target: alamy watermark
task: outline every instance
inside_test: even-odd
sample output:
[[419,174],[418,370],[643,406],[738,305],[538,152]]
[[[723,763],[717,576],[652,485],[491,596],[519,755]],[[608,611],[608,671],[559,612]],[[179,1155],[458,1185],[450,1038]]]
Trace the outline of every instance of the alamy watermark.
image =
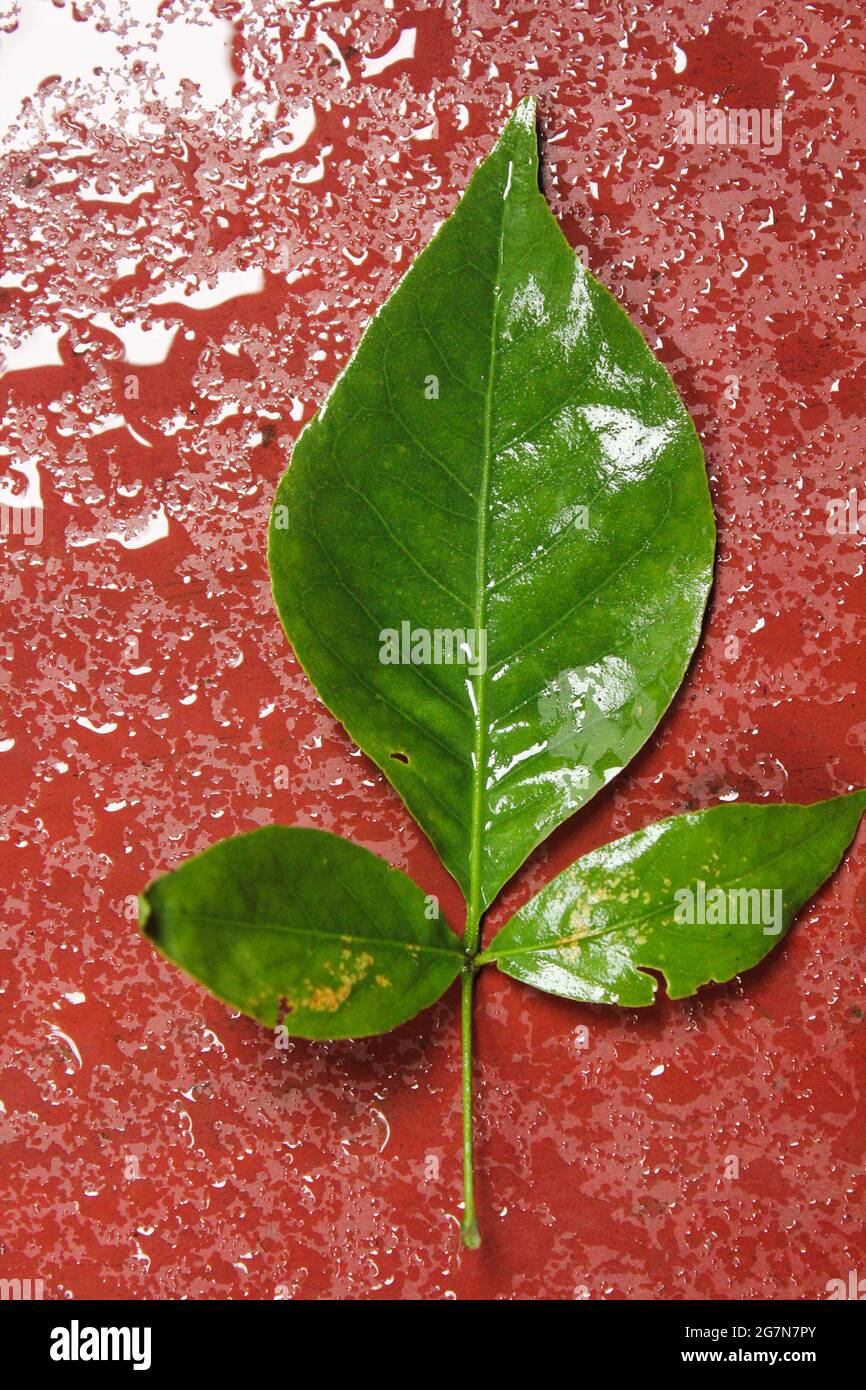
[[466,666],[468,673],[473,676],[483,675],[487,668],[487,633],[485,629],[465,629],[413,627],[409,620],[403,620],[397,628],[383,628],[379,634],[379,660],[384,665],[455,665]]
[[866,496],[861,498],[856,487],[851,487],[845,497],[832,498],[827,501],[827,532],[832,535],[845,534],[866,534]]
[[35,546],[41,544],[43,536],[44,509],[40,506],[17,506],[6,503],[0,503],[0,536],[5,537],[9,535],[22,537],[25,545]]
[[778,109],[754,108],[747,109],[714,107],[707,108],[703,102],[698,102],[694,107],[677,110],[673,115],[677,143],[691,145],[730,146],[750,146],[772,155],[780,153],[782,137],[782,111]]
[[827,1281],[826,1290],[830,1301],[866,1301],[866,1278],[861,1278],[857,1270],[849,1270],[847,1279],[833,1278]]
[[674,893],[675,908],[674,921],[680,925],[761,925],[764,935],[772,936],[779,935],[783,926],[783,894],[781,889],[707,887],[706,883],[699,879],[693,887],[678,888]]
[[42,1278],[28,1278],[23,1279],[17,1278],[0,1278],[0,1301],[38,1301],[44,1299],[44,1282]]
[[151,1350],[152,1332],[150,1327],[131,1326],[82,1326],[76,1318],[67,1326],[57,1326],[52,1330],[49,1354],[51,1360],[57,1362],[130,1362],[134,1371],[150,1369],[151,1363]]

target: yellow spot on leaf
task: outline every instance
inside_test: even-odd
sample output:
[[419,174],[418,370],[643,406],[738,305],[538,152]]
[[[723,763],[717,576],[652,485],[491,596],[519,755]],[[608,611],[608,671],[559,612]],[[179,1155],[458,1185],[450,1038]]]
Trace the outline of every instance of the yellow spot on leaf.
[[[370,955],[363,953],[353,959],[351,969],[348,964],[341,966],[339,981],[335,987],[319,986],[311,989],[308,995],[301,1002],[301,1006],[315,1012],[335,1012],[347,1001],[356,985],[364,979],[374,960]],[[351,956],[351,952],[344,952],[343,956]]]
[[569,944],[573,944],[585,937],[591,934],[592,928],[590,922],[581,916],[579,911],[575,910],[570,914],[569,921],[569,927],[571,934],[569,940]]

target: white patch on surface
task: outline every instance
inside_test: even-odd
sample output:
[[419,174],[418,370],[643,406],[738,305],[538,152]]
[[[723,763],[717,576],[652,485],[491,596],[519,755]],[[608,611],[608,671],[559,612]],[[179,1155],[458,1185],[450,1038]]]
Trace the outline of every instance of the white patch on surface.
[[138,197],[147,192],[155,192],[153,180],[148,178],[127,193],[122,193],[117,183],[113,179],[107,192],[100,191],[97,185],[101,181],[94,177],[83,183],[78,190],[78,196],[83,201],[105,201],[119,204],[128,205],[135,201]]
[[342,53],[334,39],[323,28],[316,31],[316,42],[327,50],[340,72],[342,86],[347,86],[351,80],[349,71]]
[[116,722],[107,722],[101,725],[96,725],[86,716],[77,716],[75,720],[76,723],[92,732],[100,735],[114,732],[118,727]]
[[52,366],[62,366],[63,362],[58,349],[59,342],[66,329],[54,330],[49,325],[41,324],[24,337],[17,348],[0,349],[0,377],[9,372]]
[[0,87],[0,133],[13,131],[22,114],[22,107],[48,78],[59,77],[63,83],[80,82],[93,86],[95,69],[101,80],[100,115],[108,122],[133,125],[142,112],[130,109],[130,95],[136,92],[129,74],[130,51],[139,47],[150,53],[159,74],[151,85],[151,93],[173,107],[181,103],[181,82],[185,80],[198,86],[200,105],[216,109],[230,98],[235,77],[231,67],[232,22],[204,13],[200,23],[184,18],[167,21],[159,17],[154,0],[126,0],[132,24],[127,35],[99,30],[93,20],[75,21],[71,6],[57,7],[49,0],[28,0],[22,7],[14,30],[0,34],[0,63],[4,75]]
[[116,336],[123,344],[126,362],[132,366],[150,366],[163,362],[167,357],[178,329],[177,325],[168,326],[162,323],[146,324],[138,320],[119,325],[107,313],[101,312],[93,316],[91,321],[94,326],[107,330]]
[[98,544],[105,540],[115,541],[128,550],[138,550],[167,537],[169,533],[169,522],[164,506],[160,505],[155,513],[134,519],[125,524],[124,528],[110,531],[105,534],[68,539],[69,546],[73,548],[83,548]]
[[294,116],[287,121],[283,129],[278,134],[276,142],[267,145],[259,153],[257,157],[260,163],[267,160],[294,153],[308,141],[316,126],[315,111],[311,103],[305,103]]
[[214,286],[200,285],[193,290],[188,287],[196,282],[191,280],[169,287],[151,300],[151,305],[165,305],[176,304],[197,309],[210,309],[221,305],[235,298],[262,292],[264,285],[264,274],[260,266],[246,269],[218,273]]
[[[0,505],[12,508],[43,508],[39,475],[37,463],[32,460],[17,460],[8,464],[8,468],[26,477],[27,487],[23,493],[14,491],[0,482]],[[10,457],[5,450],[0,452],[0,462]]]
[[94,68],[112,69],[119,67],[118,38],[110,33],[100,32],[90,24],[75,22],[70,8],[57,9],[49,0],[29,0],[21,9],[16,27],[11,33],[0,34],[0,63],[4,75],[0,88],[0,132],[11,129],[19,117],[23,102],[34,95],[40,84],[50,77],[61,74],[63,80],[92,79]]
[[402,60],[410,60],[414,58],[417,33],[417,29],[413,27],[402,30],[394,45],[384,54],[377,58],[362,58],[362,76],[366,78],[377,76],[389,67]]
[[211,108],[217,108],[230,98],[235,76],[231,67],[232,23],[210,16],[210,22],[204,24],[178,18],[168,24],[157,45],[157,59],[163,75],[155,84],[159,95],[172,105],[182,81],[189,80],[199,87],[202,105]]

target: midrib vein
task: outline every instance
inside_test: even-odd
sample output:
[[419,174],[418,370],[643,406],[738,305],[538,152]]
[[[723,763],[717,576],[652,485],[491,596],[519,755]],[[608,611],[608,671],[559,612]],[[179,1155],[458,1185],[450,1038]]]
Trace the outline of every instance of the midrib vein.
[[[510,949],[506,947],[499,953],[485,952],[485,957],[491,960],[519,955],[538,953],[596,938],[615,932],[627,932],[647,921],[671,911],[671,903],[665,902],[659,906],[639,915],[606,924],[599,929],[581,934],[572,933],[526,946]],[[769,867],[783,857],[790,856],[795,850],[807,850],[812,844],[811,832],[807,839],[785,846],[769,858],[753,865],[748,865],[729,878],[707,885],[710,890],[721,889],[726,890],[734,887],[745,888],[744,879]]]
[[367,945],[383,949],[404,951],[414,955],[421,953],[454,957],[460,955],[459,942],[453,947],[432,945],[424,942],[405,941],[395,938],[362,935],[351,931],[332,931],[315,929],[308,926],[296,927],[276,922],[258,921],[251,923],[248,918],[219,917],[210,915],[192,916],[172,915],[170,925],[176,926],[245,928],[253,932],[276,935],[281,937],[294,936],[327,940],[332,943]]
[[[497,246],[497,261],[493,284],[493,302],[485,406],[484,413],[482,475],[478,501],[478,529],[476,551],[476,587],[474,617],[476,643],[486,624],[487,583],[488,514],[491,476],[492,434],[491,428],[498,333],[499,303],[508,191],[511,185],[513,162],[509,160],[506,186],[502,194],[502,205]],[[470,891],[467,905],[466,948],[473,955],[478,945],[481,910],[481,859],[486,721],[486,669],[476,677],[475,690],[476,697],[472,810],[470,833]]]

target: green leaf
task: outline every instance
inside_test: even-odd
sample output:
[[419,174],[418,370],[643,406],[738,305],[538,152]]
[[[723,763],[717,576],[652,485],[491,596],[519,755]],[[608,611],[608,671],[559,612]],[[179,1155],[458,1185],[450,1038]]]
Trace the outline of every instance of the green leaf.
[[636,1006],[652,1003],[657,983],[645,970],[662,971],[671,998],[683,998],[710,981],[724,982],[760,961],[780,940],[798,911],[838,865],[855,832],[866,803],[866,790],[811,805],[724,805],[662,821],[587,854],[553,880],[507,923],[477,962],[495,961],[503,972],[546,991],[576,1000]]
[[[269,560],[276,604],[296,655],[324,701],[392,782],[462,888],[475,918],[538,843],[601,788],[644,744],[679,685],[696,642],[711,581],[714,528],[701,447],[669,375],[611,295],[585,270],[567,243],[539,190],[534,103],[519,105],[457,207],[369,326],[320,413],[302,432],[276,498],[270,529]],[[392,664],[384,658],[412,654],[402,632],[423,634],[413,644],[420,661]]]
[[290,1034],[313,1039],[359,1037],[392,1029],[435,1001],[457,976],[466,960],[459,939],[434,914],[438,909],[407,876],[370,852],[332,834],[312,828],[267,827],[220,842],[151,884],[140,898],[140,925],[145,936],[169,959],[200,981],[217,997],[271,1027],[282,1021]]

